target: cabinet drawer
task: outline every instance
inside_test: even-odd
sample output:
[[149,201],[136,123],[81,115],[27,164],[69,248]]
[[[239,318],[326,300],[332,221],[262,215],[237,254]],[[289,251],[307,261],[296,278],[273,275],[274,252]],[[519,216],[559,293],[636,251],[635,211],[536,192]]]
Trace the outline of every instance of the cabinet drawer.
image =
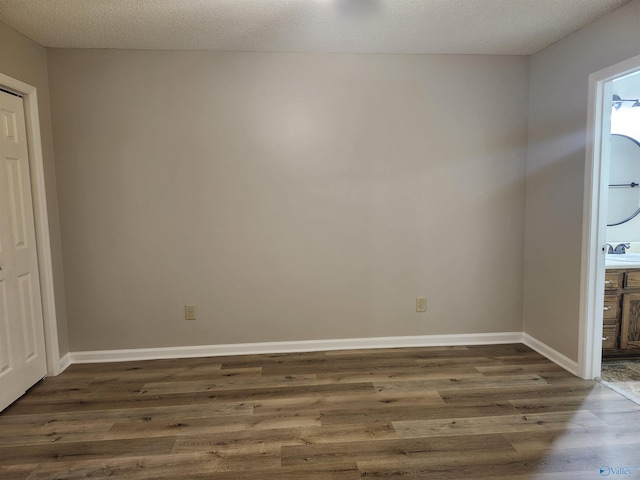
[[[611,319],[617,319],[619,314],[620,296],[615,294],[611,295],[604,295],[604,309],[603,318],[604,320]],[[610,322],[604,322],[607,323],[612,323]]]
[[605,325],[603,328],[603,332],[602,349],[614,349],[618,348],[617,338],[618,334],[618,327],[614,325],[614,326]]
[[[626,277],[625,286],[628,288],[636,288],[640,287],[640,271],[629,271],[626,273]],[[606,289],[609,287],[605,287]]]
[[619,271],[609,271],[605,273],[605,282],[604,280],[605,290],[617,289],[623,286],[623,281],[622,281],[624,273]]

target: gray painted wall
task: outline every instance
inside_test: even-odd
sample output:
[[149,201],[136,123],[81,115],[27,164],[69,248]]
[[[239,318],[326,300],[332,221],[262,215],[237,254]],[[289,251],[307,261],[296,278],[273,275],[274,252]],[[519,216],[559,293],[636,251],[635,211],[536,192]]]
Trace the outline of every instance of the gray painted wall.
[[582,228],[587,109],[588,103],[588,75],[614,64],[640,54],[640,0],[635,0],[588,26],[532,56],[530,70],[529,118],[529,143],[527,165],[524,305],[525,331],[573,360],[577,359],[578,345]]
[[[85,50],[49,50],[49,69],[71,351],[312,339],[522,331],[522,315],[525,175],[528,95],[528,58],[503,56],[336,55]],[[197,304],[198,321],[183,321],[185,303]],[[427,314],[415,313],[415,297],[425,295],[428,300]]]

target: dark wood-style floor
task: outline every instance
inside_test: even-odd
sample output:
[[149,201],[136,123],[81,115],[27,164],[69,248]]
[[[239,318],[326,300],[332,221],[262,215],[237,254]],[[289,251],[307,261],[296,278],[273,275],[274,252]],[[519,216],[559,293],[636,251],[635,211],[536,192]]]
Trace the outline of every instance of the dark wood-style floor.
[[598,383],[575,378],[525,346],[517,345],[398,349],[206,358],[85,365],[74,365],[57,378],[47,378],[0,415],[0,479],[191,479],[263,479],[344,480],[386,478],[409,479],[601,479],[600,468],[630,468],[628,478],[640,478],[640,407]]

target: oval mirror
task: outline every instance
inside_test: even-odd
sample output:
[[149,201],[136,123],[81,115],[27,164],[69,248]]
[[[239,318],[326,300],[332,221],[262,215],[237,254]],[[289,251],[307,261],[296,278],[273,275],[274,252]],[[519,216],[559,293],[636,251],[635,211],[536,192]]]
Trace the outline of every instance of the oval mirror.
[[640,142],[628,136],[616,134],[611,134],[610,171],[607,226],[615,226],[628,222],[640,214]]

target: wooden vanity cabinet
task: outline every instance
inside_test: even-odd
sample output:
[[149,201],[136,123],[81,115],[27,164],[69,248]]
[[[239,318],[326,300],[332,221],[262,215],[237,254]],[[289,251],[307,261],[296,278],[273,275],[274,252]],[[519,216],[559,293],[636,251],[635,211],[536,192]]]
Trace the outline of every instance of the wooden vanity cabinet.
[[602,347],[604,356],[621,355],[640,355],[640,269],[617,270],[607,270],[605,277],[605,290],[603,324],[603,342]]

